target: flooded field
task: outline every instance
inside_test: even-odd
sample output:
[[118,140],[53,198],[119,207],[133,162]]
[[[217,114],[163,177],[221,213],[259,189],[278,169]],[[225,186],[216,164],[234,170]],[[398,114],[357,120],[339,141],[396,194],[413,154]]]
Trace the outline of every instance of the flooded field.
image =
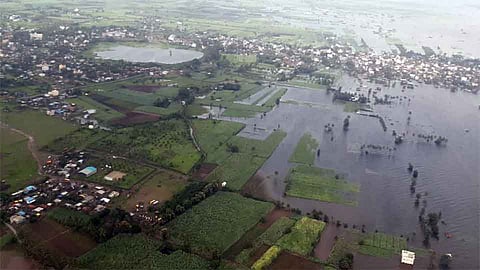
[[108,49],[108,50],[95,52],[97,56],[103,59],[114,60],[122,60],[132,62],[152,63],[171,64],[176,64],[191,61],[203,57],[203,53],[193,50],[173,49],[175,48],[168,49],[141,47],[133,47],[120,45]]
[[[387,131],[383,129],[377,118],[344,112],[343,104],[332,104],[332,95],[322,90],[312,90],[290,87],[279,106],[265,116],[247,119],[223,118],[227,120],[243,122],[248,126],[238,135],[262,139],[278,127],[287,132],[287,136],[263,166],[245,187],[244,191],[262,198],[282,201],[305,212],[316,209],[351,225],[365,225],[368,231],[376,230],[410,237],[410,244],[420,246],[423,239],[419,228],[418,217],[421,207],[426,204],[426,213],[441,211],[446,224],[440,224],[440,240],[431,240],[432,248],[443,253],[451,253],[455,256],[453,266],[460,268],[478,268],[479,236],[478,222],[480,209],[479,205],[480,123],[479,96],[463,92],[452,92],[426,85],[403,91],[398,82],[395,88],[382,87],[377,96],[389,95],[394,97],[392,105],[374,105],[374,112],[385,119]],[[319,143],[321,152],[315,161],[315,166],[334,169],[338,172],[346,174],[348,180],[360,184],[358,207],[354,207],[284,196],[285,179],[292,165],[288,160],[297,143],[305,132],[309,132]],[[429,135],[433,134],[448,137],[448,143],[444,146],[438,146],[431,141],[420,138],[419,134]],[[412,163],[419,173],[414,194],[410,191],[411,177],[407,169],[408,163]],[[365,143],[390,147],[390,151],[372,151],[367,155],[359,150]],[[340,83],[345,90],[355,91],[359,83],[356,79],[345,77]],[[427,200],[419,207],[414,207],[415,193],[429,193],[421,198]],[[394,144],[393,129],[399,134],[405,133],[405,141],[399,145]],[[342,123],[347,114],[351,116],[349,131],[343,131]],[[326,124],[334,124],[333,132],[327,134],[323,129]],[[449,239],[443,236],[446,231],[454,236]],[[365,90],[376,86],[366,84]]]

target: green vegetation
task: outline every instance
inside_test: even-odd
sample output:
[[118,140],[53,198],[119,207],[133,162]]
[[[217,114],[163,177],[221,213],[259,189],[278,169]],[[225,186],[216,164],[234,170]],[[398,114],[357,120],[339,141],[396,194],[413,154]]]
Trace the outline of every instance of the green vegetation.
[[167,108],[152,106],[141,106],[136,108],[135,111],[150,113],[155,114],[162,116],[166,116],[179,112],[182,108],[181,104],[175,103],[171,103]]
[[354,113],[363,108],[364,106],[358,103],[354,102],[344,102],[344,112]]
[[260,270],[264,269],[272,263],[278,256],[281,252],[282,250],[280,247],[276,246],[272,246],[263,254],[261,258],[254,263],[252,267],[253,270]]
[[224,151],[225,144],[231,137],[236,135],[244,126],[244,124],[233,122],[213,120],[194,120],[193,125],[195,133],[196,138],[202,150],[206,152],[208,156],[213,153],[218,149],[222,149],[219,151]]
[[275,94],[274,94],[263,104],[261,105],[264,106],[269,107],[273,107],[277,105],[277,103],[281,98],[287,91],[287,89],[286,88],[278,90]]
[[133,159],[144,160],[158,164],[185,173],[189,172],[194,165],[200,158],[200,154],[195,148],[191,140],[187,125],[183,121],[177,120],[166,120],[168,121],[156,122],[152,124],[124,128],[116,130],[114,134],[93,143],[91,147],[100,151],[108,151],[113,154],[121,156],[127,156]]
[[44,146],[51,142],[55,139],[63,136],[71,132],[77,128],[74,125],[57,117],[48,116],[38,111],[25,110],[27,111],[2,113],[2,121],[14,128],[21,130],[34,137],[37,144],[40,147]]
[[255,242],[256,245],[264,244],[269,245],[274,245],[277,241],[279,239],[295,224],[295,220],[291,219],[287,217],[282,217],[279,219],[266,230]]
[[[86,164],[88,166],[93,166],[97,168],[97,173],[91,176],[87,177],[78,175],[77,177],[81,178],[88,181],[119,187],[125,189],[130,189],[134,185],[146,177],[155,170],[150,167],[144,166],[134,162],[120,158],[109,158],[105,157],[103,158],[93,158],[89,160]],[[103,178],[112,171],[118,171],[126,174],[122,179],[110,181]]]
[[400,254],[402,249],[407,249],[407,243],[406,239],[382,233],[368,233],[359,243],[359,252],[367,255],[379,257],[384,257],[389,258],[396,254]]
[[295,253],[305,256],[309,255],[313,249],[319,238],[321,233],[325,227],[325,223],[324,222],[313,219],[307,217],[303,217],[303,218],[296,222],[296,223],[291,230],[291,232],[285,235],[277,241],[277,245],[284,249],[288,250]]
[[81,212],[70,209],[58,207],[49,211],[47,215],[50,218],[63,225],[70,227],[74,227],[78,228],[88,226],[91,222],[92,218],[88,215]]
[[20,134],[12,131],[6,128],[0,128],[0,167],[2,180],[6,180],[7,185],[3,191],[9,192],[16,191],[23,187],[37,175],[37,164],[30,151],[27,146],[28,140],[27,138]]
[[315,138],[314,139],[310,133],[305,133],[301,138],[296,147],[295,150],[289,159],[290,162],[301,163],[311,165],[313,165],[315,160],[315,154],[317,149],[319,145]]
[[246,153],[255,156],[259,157],[266,158],[270,157],[273,152],[282,141],[286,135],[285,131],[278,130],[271,133],[269,137],[264,140],[259,140],[253,139],[237,136],[232,137],[228,142],[229,144],[237,146],[239,149],[239,153]]
[[54,140],[44,147],[48,151],[56,153],[60,153],[67,149],[70,150],[82,150],[92,143],[105,137],[109,135],[109,133],[105,131],[99,129],[95,129],[91,130],[86,128],[81,128]]
[[176,251],[168,256],[159,252],[161,244],[142,235],[137,234],[132,236],[124,235],[119,235],[106,242],[84,255],[78,259],[78,264],[81,268],[96,269],[139,269],[163,269],[167,270],[174,269],[182,270],[187,269],[209,269],[209,263],[201,258],[197,256],[180,251]]
[[15,236],[11,233],[7,233],[0,237],[0,249],[1,249],[5,246],[15,241]]
[[334,170],[321,168],[311,167],[304,165],[300,165],[290,171],[286,192],[288,196],[304,198],[349,205],[354,206],[357,204],[356,195],[359,191],[359,185],[344,180],[342,176],[336,174]]
[[256,63],[257,59],[256,55],[248,55],[230,54],[223,54],[222,57],[229,61],[232,65],[236,66],[252,64]]
[[218,192],[218,193],[206,199],[183,214],[171,222],[169,234],[173,243],[177,246],[182,247],[190,247],[193,252],[208,257],[214,257],[219,255],[229,248],[233,244],[241,238],[243,234],[259,222],[260,219],[270,211],[273,207],[272,203],[263,202],[245,198],[238,194],[225,192]]
[[65,100],[71,103],[75,103],[76,105],[81,107],[84,110],[93,109],[97,110],[94,116],[95,118],[101,121],[107,121],[124,116],[125,115],[113,109],[98,102],[87,96],[81,96],[81,97]]

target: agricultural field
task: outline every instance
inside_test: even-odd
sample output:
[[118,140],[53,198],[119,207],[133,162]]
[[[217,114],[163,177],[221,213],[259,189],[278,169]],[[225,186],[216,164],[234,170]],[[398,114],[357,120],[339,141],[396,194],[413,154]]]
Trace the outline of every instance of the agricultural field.
[[223,181],[227,182],[227,188],[234,190],[240,190],[243,186],[255,173],[263,164],[265,162],[265,158],[258,157],[247,154],[237,153],[239,154],[233,154],[219,166],[208,176],[206,180],[212,182],[223,182]]
[[255,245],[259,245],[264,244],[272,246],[273,245],[295,224],[295,220],[291,219],[287,217],[282,217],[279,219],[274,223],[259,237],[255,240]]
[[40,147],[44,146],[56,139],[62,137],[78,128],[74,125],[57,117],[48,116],[42,112],[29,110],[6,113],[2,111],[2,121],[12,127],[21,130],[35,138],[36,144]]
[[289,196],[316,200],[342,204],[353,206],[357,206],[356,196],[360,188],[358,184],[352,183],[345,180],[341,175],[337,174],[334,170],[321,168],[312,167],[304,165],[300,165],[290,170],[287,180],[286,194]]
[[51,142],[47,145],[42,148],[49,152],[60,153],[66,150],[81,150],[86,149],[88,145],[109,135],[111,133],[98,129],[91,130],[86,128],[81,128],[61,137],[56,139]]
[[22,231],[31,242],[36,243],[41,243],[47,247],[53,254],[57,254],[68,257],[77,257],[87,252],[96,246],[96,243],[87,235],[75,231],[60,224],[53,220],[48,218],[45,218],[40,221],[29,224],[21,229]]
[[188,245],[194,253],[200,254],[208,257],[212,257],[221,254],[242,237],[242,235],[258,223],[263,216],[273,209],[273,204],[245,198],[236,193],[223,192],[219,192],[192,208],[171,222],[169,235],[172,242],[177,246],[183,246]]
[[187,269],[209,269],[209,263],[200,257],[180,251],[176,251],[168,255],[163,254],[159,251],[163,244],[150,239],[143,235],[138,234],[136,235],[119,235],[100,245],[96,248],[78,259],[77,263],[79,267],[89,269],[138,269],[139,265],[143,269],[166,269],[164,270],[176,269],[180,270]]
[[104,122],[110,121],[110,120],[124,116],[124,114],[117,111],[87,96],[81,96],[77,98],[67,99],[66,101],[73,103],[80,107],[84,110],[94,109],[97,111],[94,115],[95,119]]
[[286,234],[277,241],[277,245],[282,248],[301,255],[305,256],[309,255],[312,251],[320,236],[325,227],[325,223],[324,222],[313,219],[307,217],[303,217],[303,218],[296,222],[292,228],[290,233]]
[[181,174],[171,171],[165,170],[161,170],[143,182],[140,187],[137,187],[138,191],[134,192],[126,202],[122,205],[126,210],[131,211],[135,210],[135,205],[139,202],[143,202],[147,203],[152,200],[157,200],[161,204],[166,201],[172,199],[174,195],[182,190],[187,184],[187,177]]
[[256,55],[249,55],[231,54],[222,54],[222,58],[223,57],[227,60],[234,66],[239,66],[244,65],[255,64],[257,60],[257,59]]
[[239,136],[234,136],[227,142],[232,145],[238,146],[239,150],[239,153],[243,153],[258,157],[269,158],[273,152],[286,136],[286,132],[279,130],[273,132],[264,140],[259,140],[247,138]]
[[316,152],[319,145],[316,139],[312,137],[311,133],[305,133],[301,138],[292,154],[289,159],[290,162],[299,163],[310,165],[314,164]]
[[234,122],[214,120],[194,120],[193,125],[195,133],[196,138],[199,144],[203,151],[207,152],[207,157],[212,153],[214,153],[217,149],[221,148],[223,151],[225,143],[232,137],[236,135],[244,126],[244,124]]
[[92,144],[91,148],[101,151],[108,149],[109,153],[120,156],[124,156],[141,161],[147,161],[185,173],[188,173],[191,169],[200,159],[200,154],[194,146],[189,133],[188,127],[183,121],[177,120],[168,120],[166,121],[157,122],[147,125],[141,125],[119,129],[113,134]]
[[63,225],[70,227],[84,227],[88,225],[92,221],[92,217],[88,215],[81,212],[61,207],[58,207],[51,210],[47,213],[47,217]]
[[281,252],[282,250],[280,247],[276,246],[272,246],[263,254],[261,258],[254,263],[252,267],[253,270],[260,270],[264,269],[270,265],[278,256]]
[[6,190],[0,190],[1,191],[9,192],[16,191],[23,187],[37,175],[37,163],[32,154],[28,148],[28,139],[22,135],[5,128],[0,128],[0,163],[1,179],[6,181],[9,186]]
[[407,249],[407,242],[405,238],[389,235],[382,233],[370,233],[360,239],[358,251],[363,254],[378,257],[384,257],[389,258],[396,254],[400,254],[402,249]]
[[[139,164],[132,161],[121,158],[115,158],[105,157],[99,158],[94,156],[85,163],[86,166],[92,166],[97,168],[97,173],[88,177],[78,174],[74,177],[84,180],[117,187],[125,189],[130,189],[134,185],[145,178],[154,171],[154,168]],[[126,174],[122,179],[118,180],[109,181],[104,179],[104,176],[113,171],[118,171]]]

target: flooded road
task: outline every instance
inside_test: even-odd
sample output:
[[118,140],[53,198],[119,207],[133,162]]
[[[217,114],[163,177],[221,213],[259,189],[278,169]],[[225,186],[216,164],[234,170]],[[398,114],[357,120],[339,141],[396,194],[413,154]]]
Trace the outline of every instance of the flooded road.
[[[248,125],[239,135],[261,139],[278,126],[287,133],[286,137],[248,185],[250,192],[269,200],[280,201],[306,212],[316,209],[344,222],[360,226],[364,223],[368,231],[377,230],[398,235],[408,236],[412,245],[421,246],[422,235],[419,229],[418,216],[423,203],[418,208],[414,206],[415,193],[429,193],[421,198],[426,200],[426,213],[441,211],[445,224],[440,224],[440,241],[431,239],[432,248],[442,253],[451,253],[455,256],[453,266],[458,269],[478,269],[479,235],[478,223],[480,212],[479,202],[480,162],[480,96],[462,92],[453,93],[448,90],[422,85],[412,90],[403,90],[398,82],[395,88],[383,87],[378,96],[388,95],[403,97],[393,99],[392,105],[374,105],[374,111],[385,119],[387,129],[385,133],[378,119],[343,111],[343,105],[332,103],[332,95],[323,90],[310,90],[291,87],[282,98],[282,103],[265,117],[246,119],[225,119],[243,122]],[[302,135],[308,131],[320,143],[321,155],[315,159],[315,166],[334,169],[347,175],[347,180],[361,184],[357,207],[353,207],[284,196],[285,179],[292,165],[288,161]],[[359,152],[359,146],[364,144],[376,144],[396,148],[391,151],[372,151],[369,155]],[[449,140],[444,147],[418,137],[418,134],[446,136]],[[412,178],[407,169],[408,163],[412,163],[419,173],[414,194],[410,192]],[[340,82],[345,90],[355,91],[359,81],[348,77]],[[399,145],[394,144],[393,129],[399,134],[405,133],[405,141]],[[342,126],[343,120],[347,115],[351,115],[349,131],[344,132]],[[325,124],[334,124],[333,133],[326,133],[324,129]],[[448,240],[442,235],[447,231],[454,236]],[[407,120],[411,110],[411,121]]]

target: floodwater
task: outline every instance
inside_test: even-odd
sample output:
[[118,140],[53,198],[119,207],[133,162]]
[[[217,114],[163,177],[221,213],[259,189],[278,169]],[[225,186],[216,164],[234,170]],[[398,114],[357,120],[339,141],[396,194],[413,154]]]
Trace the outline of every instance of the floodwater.
[[121,45],[107,49],[109,50],[96,52],[97,56],[103,59],[116,60],[122,60],[131,62],[150,63],[173,64],[177,64],[186,62],[203,57],[203,53],[198,51],[170,48],[172,49],[166,49],[146,47],[133,47]]
[[[398,82],[395,88],[383,87],[378,96],[388,95],[406,97],[394,101],[393,105],[374,105],[374,111],[384,118],[388,129],[385,133],[378,119],[344,112],[342,104],[332,104],[332,95],[323,90],[312,90],[290,87],[279,106],[262,118],[239,119],[223,118],[227,120],[244,122],[248,126],[238,135],[262,139],[278,126],[287,133],[286,137],[247,186],[258,196],[275,201],[280,200],[307,213],[316,209],[351,225],[365,225],[368,231],[376,230],[410,237],[410,244],[420,247],[423,239],[418,224],[418,216],[423,203],[417,209],[414,205],[415,195],[410,192],[411,176],[407,170],[408,163],[412,163],[419,172],[415,193],[429,193],[421,198],[426,200],[426,213],[441,211],[445,224],[440,224],[440,240],[431,240],[432,247],[439,253],[453,253],[455,269],[479,269],[479,244],[480,192],[480,96],[464,92],[453,93],[448,90],[426,85],[421,85],[412,90],[403,90]],[[358,196],[358,207],[353,207],[291,197],[283,197],[285,186],[284,180],[293,164],[287,162],[297,143],[305,132],[310,132],[320,144],[321,153],[315,162],[315,166],[330,168],[346,174],[348,180],[359,183],[361,187]],[[412,134],[433,134],[448,137],[447,146],[437,146]],[[363,154],[358,150],[361,144],[376,144],[388,146],[397,150]],[[344,89],[354,91],[359,84],[356,79],[345,77],[340,83]],[[395,145],[392,130],[407,135],[403,144]],[[347,114],[351,116],[349,131],[343,131],[342,123]],[[333,133],[324,133],[324,125],[334,123]],[[443,236],[446,231],[454,236],[449,239]],[[410,111],[412,112],[409,125],[407,121]]]

